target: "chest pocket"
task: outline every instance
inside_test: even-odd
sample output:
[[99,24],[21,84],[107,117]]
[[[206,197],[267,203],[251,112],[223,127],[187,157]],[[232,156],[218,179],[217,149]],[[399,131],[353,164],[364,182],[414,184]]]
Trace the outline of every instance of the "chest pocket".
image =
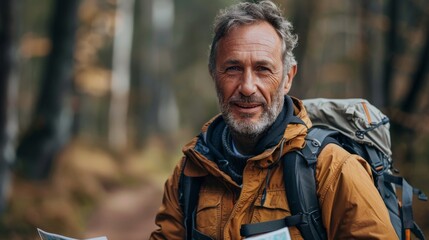
[[202,190],[200,192],[200,196],[196,214],[196,222],[197,220],[196,226],[199,231],[213,238],[217,238],[216,237],[218,231],[217,231],[221,224],[221,202],[222,194],[218,192],[214,192]]
[[286,200],[286,195],[285,190],[267,190],[266,196],[264,204],[262,206],[261,199],[261,195],[259,195],[255,203],[252,217],[251,222],[254,223],[261,222],[283,218],[291,215],[289,206]]
[[[291,215],[290,209],[288,203],[286,199],[286,193],[284,189],[280,190],[268,190],[266,194],[266,198],[264,203],[262,207],[261,200],[261,195],[259,195],[255,203],[252,219],[251,218],[251,223],[265,222],[266,221],[281,219]],[[296,227],[290,227],[289,230],[292,239],[301,240],[303,239],[299,231]]]

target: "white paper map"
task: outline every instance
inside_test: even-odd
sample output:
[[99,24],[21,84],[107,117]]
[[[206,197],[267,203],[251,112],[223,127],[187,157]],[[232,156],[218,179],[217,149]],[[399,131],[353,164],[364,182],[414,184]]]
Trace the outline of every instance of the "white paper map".
[[263,234],[258,235],[253,237],[246,238],[246,240],[291,240],[291,238],[289,232],[288,227],[286,227],[275,231]]
[[[71,238],[57,234],[47,232],[42,230],[38,228],[37,228],[39,235],[41,239],[42,240],[77,240],[79,239]],[[84,239],[85,240],[108,240],[107,237],[103,236],[104,237],[98,237],[94,238]]]

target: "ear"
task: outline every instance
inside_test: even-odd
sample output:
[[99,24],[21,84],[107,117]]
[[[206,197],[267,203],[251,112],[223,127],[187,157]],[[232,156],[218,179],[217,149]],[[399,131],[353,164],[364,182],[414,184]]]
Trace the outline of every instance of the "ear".
[[284,94],[287,95],[291,88],[293,80],[297,72],[297,65],[293,65],[287,73],[287,75],[285,77]]

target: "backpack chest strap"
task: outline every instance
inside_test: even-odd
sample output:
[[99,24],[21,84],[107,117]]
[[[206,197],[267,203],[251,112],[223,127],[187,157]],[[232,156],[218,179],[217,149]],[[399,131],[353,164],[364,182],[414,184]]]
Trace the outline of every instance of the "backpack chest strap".
[[276,220],[268,221],[264,222],[247,224],[243,224],[240,229],[240,235],[243,237],[249,237],[254,235],[266,233],[278,230],[287,227],[298,226],[296,225],[302,224],[307,222],[307,219],[305,215],[293,215],[295,216],[291,216]]

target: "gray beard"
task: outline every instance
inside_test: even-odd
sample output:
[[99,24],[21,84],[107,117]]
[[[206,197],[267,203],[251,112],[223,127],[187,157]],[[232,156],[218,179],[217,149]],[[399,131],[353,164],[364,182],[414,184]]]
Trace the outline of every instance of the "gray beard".
[[[284,88],[280,87],[273,99],[271,106],[263,105],[263,111],[259,119],[256,123],[244,120],[239,120],[235,119],[230,110],[230,104],[222,102],[223,97],[220,93],[220,91],[217,91],[218,95],[220,109],[223,117],[226,123],[231,131],[243,136],[254,137],[258,136],[265,132],[274,122],[276,120],[282,109],[284,104],[284,98],[283,89]],[[248,97],[242,96],[240,99],[244,102],[251,102],[253,97]],[[242,115],[242,117],[247,118],[251,116]]]

